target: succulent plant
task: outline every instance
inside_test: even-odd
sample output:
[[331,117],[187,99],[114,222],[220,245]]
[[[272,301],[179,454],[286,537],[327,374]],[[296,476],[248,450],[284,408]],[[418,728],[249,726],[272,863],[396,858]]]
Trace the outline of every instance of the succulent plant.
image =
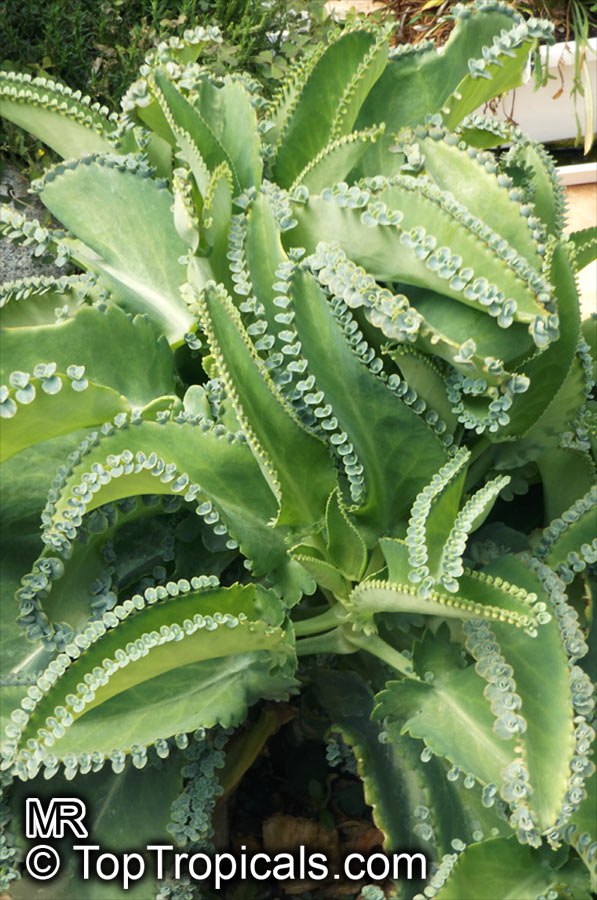
[[[0,226],[7,239],[32,243],[72,273],[4,284],[1,295],[5,592],[4,745],[6,884],[15,877],[20,842],[8,823],[26,787],[69,780],[99,803],[106,790],[128,824],[130,797],[181,845],[207,846],[214,803],[226,777],[226,746],[258,700],[283,700],[310,684],[334,734],[351,747],[388,851],[416,844],[435,865],[427,885],[396,884],[399,895],[447,898],[511,896],[589,898],[597,851],[592,832],[592,686],[586,670],[591,566],[596,560],[590,324],[581,325],[574,273],[595,255],[594,233],[564,236],[565,200],[548,154],[515,129],[481,116],[475,110],[519,81],[530,50],[550,29],[494,1],[456,8],[454,30],[441,54],[430,43],[388,50],[389,31],[358,19],[315,48],[269,104],[247,76],[217,78],[201,65],[201,52],[219,33],[201,29],[159,46],[114,116],[48,79],[0,73],[0,112],[66,157],[33,186],[61,229],[44,227],[3,206]],[[60,883],[61,896],[82,897],[87,888],[69,868]],[[167,881],[158,896],[189,896],[189,885]],[[143,882],[134,897],[155,897],[156,886]],[[162,783],[159,813],[151,784]]]

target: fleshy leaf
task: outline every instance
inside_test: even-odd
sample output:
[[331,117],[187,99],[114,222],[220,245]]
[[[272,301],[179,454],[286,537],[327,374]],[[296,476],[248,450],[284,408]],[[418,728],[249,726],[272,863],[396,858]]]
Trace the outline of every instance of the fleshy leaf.
[[41,198],[52,214],[68,228],[82,243],[73,245],[73,253],[80,264],[88,270],[100,274],[119,302],[129,311],[146,313],[173,342],[180,341],[191,325],[192,318],[180,296],[180,287],[185,279],[185,270],[178,260],[186,251],[186,246],[177,235],[171,213],[173,198],[167,187],[151,178],[149,169],[137,168],[134,158],[105,156],[87,156],[78,161],[59,165],[49,172],[38,187]]
[[[83,753],[124,754],[177,734],[220,723],[227,727],[243,719],[249,704],[263,696],[273,698],[287,695],[293,687],[293,649],[282,627],[283,613],[274,596],[254,586],[194,589],[191,582],[178,582],[175,595],[157,603],[156,591],[141,595],[104,615],[104,621],[90,625],[49,667],[38,683],[41,696],[25,723],[19,716],[18,737],[8,739],[8,751],[13,745],[17,765],[28,760],[35,770],[50,755],[64,761],[68,770]],[[37,743],[33,757],[24,749],[29,738]]]
[[[264,475],[280,505],[277,523],[298,527],[304,527],[323,517],[326,502],[335,480],[333,465],[322,442],[304,429],[290,407],[285,403],[257,355],[240,319],[239,315],[225,291],[214,286],[207,289],[200,301],[201,319],[220,373],[250,445]],[[288,457],[289,447],[309,478],[297,480]]]

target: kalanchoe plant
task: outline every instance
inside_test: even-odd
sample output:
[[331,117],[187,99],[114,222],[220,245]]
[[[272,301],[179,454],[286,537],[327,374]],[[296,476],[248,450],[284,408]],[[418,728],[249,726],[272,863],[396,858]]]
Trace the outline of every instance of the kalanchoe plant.
[[[201,63],[201,50],[219,39],[217,31],[196,31],[158,47],[113,116],[55,82],[2,72],[0,111],[66,157],[33,186],[62,230],[43,226],[3,207],[1,223],[7,239],[32,243],[80,273],[5,284],[2,289],[2,382],[4,517],[3,685],[6,884],[12,882],[22,846],[10,813],[48,777],[51,789],[89,792],[101,813],[110,802],[124,847],[170,832],[180,846],[207,847],[214,802],[227,783],[226,748],[257,701],[287,699],[304,687],[354,755],[387,850],[417,846],[434,864],[426,885],[396,884],[399,896],[458,897],[590,897],[597,853],[593,831],[592,686],[585,668],[591,617],[590,564],[595,563],[591,328],[581,322],[574,273],[595,255],[593,232],[564,237],[565,201],[547,153],[516,130],[477,115],[479,106],[519,82],[528,54],[550,28],[492,0],[455,9],[453,34],[440,55],[430,43],[388,50],[388,31],[357,20],[316,47],[269,104],[246,76],[215,78]],[[136,885],[134,897],[189,896],[187,884]],[[88,889],[69,868],[60,880],[60,897],[82,897]]]

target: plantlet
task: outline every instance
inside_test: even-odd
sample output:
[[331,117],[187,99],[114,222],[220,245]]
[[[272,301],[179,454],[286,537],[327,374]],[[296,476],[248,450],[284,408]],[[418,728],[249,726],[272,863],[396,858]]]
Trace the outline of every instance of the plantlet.
[[[22,787],[65,778],[90,796],[108,791],[123,814],[122,846],[139,842],[127,829],[131,792],[153,810],[155,780],[163,784],[153,838],[169,829],[178,844],[205,848],[219,784],[227,784],[226,749],[253,704],[311,690],[334,733],[351,749],[388,851],[417,845],[435,865],[427,885],[396,884],[402,896],[490,898],[505,895],[589,897],[596,856],[592,831],[592,687],[586,670],[595,498],[588,395],[593,380],[589,328],[580,324],[574,272],[594,255],[594,234],[563,235],[565,203],[548,155],[517,131],[475,115],[476,108],[519,81],[528,54],[549,29],[493,0],[455,9],[453,32],[441,55],[429,44],[388,51],[389,31],[357,20],[315,49],[269,104],[244,75],[216,77],[201,64],[201,51],[220,39],[217,30],[198,30],[159,46],[123,99],[123,114],[112,118],[60,84],[5,72],[0,79],[0,112],[66,157],[34,186],[62,230],[42,227],[3,207],[0,220],[7,239],[28,241],[82,273],[3,285],[2,409],[6,491],[5,588],[16,591],[18,613],[6,613],[5,738],[2,754],[8,812],[17,809]],[[61,896],[84,897],[87,887],[70,868],[60,884]],[[4,853],[10,882],[18,852],[8,829]],[[166,882],[157,896],[188,896],[186,885]],[[145,881],[137,896],[155,897],[155,886]]]

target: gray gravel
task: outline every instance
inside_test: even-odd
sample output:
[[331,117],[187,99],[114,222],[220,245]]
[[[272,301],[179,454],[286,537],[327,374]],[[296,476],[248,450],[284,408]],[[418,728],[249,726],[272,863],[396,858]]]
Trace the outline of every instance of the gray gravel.
[[[0,239],[0,282],[10,281],[34,275],[59,275],[65,273],[51,265],[42,265],[33,254],[33,246],[26,247],[4,239]],[[0,175],[0,201],[7,203],[29,218],[37,219],[44,223],[48,212],[36,196],[28,193],[29,183],[14,166],[6,165]]]

